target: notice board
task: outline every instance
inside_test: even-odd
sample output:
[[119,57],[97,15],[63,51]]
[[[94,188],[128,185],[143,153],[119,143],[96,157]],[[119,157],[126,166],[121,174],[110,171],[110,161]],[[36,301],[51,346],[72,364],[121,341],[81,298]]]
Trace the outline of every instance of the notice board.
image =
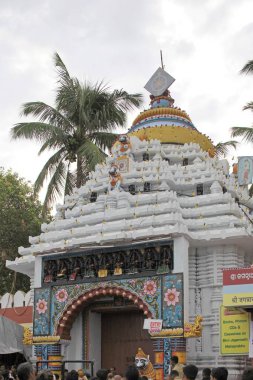
[[249,323],[250,319],[248,313],[238,309],[221,306],[220,311],[220,351],[221,355],[248,355],[249,351]]

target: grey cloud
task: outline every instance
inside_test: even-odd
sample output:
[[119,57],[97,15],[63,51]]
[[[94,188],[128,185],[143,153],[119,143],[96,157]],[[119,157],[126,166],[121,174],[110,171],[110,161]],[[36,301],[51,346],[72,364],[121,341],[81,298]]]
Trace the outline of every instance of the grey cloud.
[[213,36],[215,35],[220,37],[218,38],[223,38],[224,33],[229,27],[230,16],[232,12],[241,7],[245,3],[251,4],[251,0],[219,0],[217,3],[212,0],[185,0],[181,2],[174,0],[189,17],[192,22],[192,29],[201,37]]
[[209,121],[214,122],[218,121],[223,111],[224,107],[224,103],[215,98],[211,98],[208,94],[201,94],[197,96],[192,98],[189,103],[189,108],[191,111],[191,115],[195,114],[197,115],[195,123],[200,123],[204,121],[208,118]]
[[[164,0],[119,0],[96,0],[92,1],[78,0],[71,3],[67,0],[44,0],[40,2],[32,0],[11,0],[0,5],[0,38],[1,50],[0,61],[1,103],[2,107],[1,120],[0,165],[11,166],[29,178],[34,180],[45,158],[37,159],[37,149],[32,142],[25,142],[30,151],[24,150],[24,142],[10,142],[9,131],[13,124],[20,121],[19,114],[20,106],[24,101],[43,100],[50,104],[53,104],[56,77],[53,66],[52,57],[54,51],[58,51],[71,73],[81,79],[94,81],[104,79],[109,82],[113,88],[122,87],[131,92],[142,92],[146,95],[144,107],[148,108],[149,98],[143,87],[160,63],[159,49],[163,49],[166,70],[178,79],[171,90],[177,105],[185,107],[199,130],[217,136],[220,132],[220,115],[225,112],[230,113],[233,107],[241,107],[230,94],[222,99],[205,89],[204,75],[197,72],[195,62],[202,59],[203,54],[208,55],[207,70],[212,70],[212,59],[216,52],[198,50],[206,37],[213,41],[217,40],[217,47],[224,49],[224,57],[218,57],[219,61],[212,73],[215,78],[215,70],[219,64],[223,70],[228,67],[227,73],[232,79],[245,61],[253,56],[252,47],[252,26],[243,29],[231,38],[233,30],[223,31],[231,20],[231,10],[250,0],[221,0],[215,2],[211,0]],[[162,11],[165,4],[174,4],[187,22],[183,23],[170,12],[165,15]],[[216,86],[225,94],[223,79]],[[203,82],[203,90],[194,88],[196,82]],[[28,165],[32,161],[33,168],[29,169]],[[133,117],[129,117],[130,125]],[[18,161],[16,157],[23,157]]]
[[253,22],[243,27],[239,32],[234,33],[231,37],[226,39],[225,47],[224,47],[227,58],[227,62],[229,65],[233,65],[238,72],[248,60],[252,59],[253,55],[253,45],[252,41],[253,31]]
[[176,40],[172,47],[172,53],[174,53],[174,56],[182,58],[182,57],[187,58],[192,55],[195,51],[195,47],[194,43],[187,40],[180,40],[178,41]]

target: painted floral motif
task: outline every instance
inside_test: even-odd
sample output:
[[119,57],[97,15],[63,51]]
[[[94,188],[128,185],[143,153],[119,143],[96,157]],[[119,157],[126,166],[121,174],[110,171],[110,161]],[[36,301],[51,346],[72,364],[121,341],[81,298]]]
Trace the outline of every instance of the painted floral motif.
[[167,304],[169,307],[170,305],[174,306],[179,302],[179,298],[180,292],[177,291],[176,288],[171,288],[173,289],[167,289],[167,291],[164,296],[164,300]]
[[[112,289],[116,288],[123,292],[130,292],[134,298],[136,296],[142,299],[144,304],[148,306],[149,310],[152,315],[152,318],[161,318],[161,305],[162,301],[161,296],[161,276],[155,276],[151,277],[146,277],[138,278],[113,280],[109,281],[92,282],[78,283],[79,286],[73,285],[57,286],[52,287],[52,291],[50,317],[51,321],[50,325],[51,329],[50,332],[52,335],[56,333],[57,326],[64,310],[75,300],[82,296],[100,288],[108,288]],[[64,297],[59,302],[59,293],[65,291],[67,299],[63,302]],[[146,294],[144,291],[144,286],[146,282]],[[165,291],[172,286],[167,285]]]
[[57,301],[62,303],[66,301],[68,298],[68,294],[66,290],[64,289],[59,289],[56,294],[55,296],[57,300]]
[[156,292],[157,290],[157,286],[155,282],[156,281],[150,280],[146,281],[146,283],[145,281],[143,290],[144,294],[145,294],[153,296]]
[[34,311],[33,322],[34,320],[33,327],[33,336],[44,336],[49,334],[49,327],[50,327],[49,323],[50,307],[51,307],[50,302],[50,288],[40,288],[34,290]]
[[36,310],[38,313],[39,314],[44,314],[46,312],[47,308],[47,301],[44,299],[39,299],[37,303],[36,304]]

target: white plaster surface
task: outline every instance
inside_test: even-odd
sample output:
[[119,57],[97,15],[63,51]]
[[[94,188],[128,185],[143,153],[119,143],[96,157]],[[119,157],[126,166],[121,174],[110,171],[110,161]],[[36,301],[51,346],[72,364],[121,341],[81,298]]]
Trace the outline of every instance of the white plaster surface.
[[187,340],[187,347],[188,351],[187,358],[187,362],[192,362],[197,364],[199,368],[210,367],[224,366],[228,367],[230,376],[235,379],[241,373],[245,366],[246,360],[246,356],[223,356],[219,355],[220,345],[219,316],[219,312],[222,301],[222,268],[237,267],[243,267],[249,265],[249,261],[250,257],[241,249],[234,245],[222,245],[213,247],[190,248],[189,253],[189,297],[190,321],[192,321],[197,313],[203,316],[203,333],[201,338]]
[[188,256],[189,242],[183,237],[179,237],[174,239],[174,268],[173,272],[176,273],[184,273],[184,280],[183,278],[184,284],[184,320],[187,321],[189,320],[189,286],[188,265],[189,267]]
[[[66,197],[65,205],[59,206],[55,220],[47,224],[42,224],[42,233],[36,237],[30,237],[31,246],[27,248],[20,247],[19,252],[22,256],[44,253],[56,253],[64,250],[97,244],[105,245],[154,237],[158,238],[170,235],[184,234],[190,239],[197,241],[201,240],[224,239],[231,237],[253,237],[253,226],[235,200],[235,196],[244,205],[246,214],[253,208],[253,200],[249,196],[247,190],[238,186],[236,178],[233,174],[229,175],[227,161],[209,157],[207,153],[202,151],[198,144],[172,145],[161,145],[157,139],[144,143],[135,138],[132,158],[130,158],[130,171],[122,174],[122,191],[114,190],[105,193],[108,188],[109,179],[108,175],[111,164],[115,161],[112,157],[108,157],[105,164],[97,165],[95,171],[90,174],[90,179],[83,187],[75,190],[73,195]],[[205,194],[196,196],[196,185],[203,184]],[[89,198],[92,191],[98,192],[97,202],[90,203]],[[146,181],[151,184],[151,193],[143,193],[143,186]],[[136,185],[136,195],[132,195],[127,191],[130,184]],[[145,162],[141,159],[143,152],[148,152],[150,160]],[[187,156],[189,160],[189,165],[183,167],[182,160]],[[226,194],[221,190],[226,187]],[[170,163],[163,159],[169,159]]]
[[[247,266],[253,262],[253,226],[250,220],[250,212],[253,208],[253,199],[249,197],[247,189],[238,186],[236,175],[230,174],[227,161],[209,157],[208,153],[201,150],[198,144],[192,143],[183,145],[161,144],[158,140],[144,141],[133,138],[131,142],[133,147],[128,172],[122,174],[122,191],[115,190],[107,192],[109,183],[108,171],[115,161],[114,157],[108,157],[105,163],[97,166],[84,186],[75,190],[73,195],[66,197],[64,205],[58,206],[55,220],[42,226],[42,233],[38,236],[30,238],[30,247],[20,247],[19,253],[23,256],[7,264],[10,268],[31,275],[32,263],[36,254],[35,264],[34,287],[41,287],[41,255],[60,253],[80,248],[84,250],[88,247],[101,246],[120,246],[131,242],[164,239],[173,239],[175,243],[175,272],[184,272],[184,281],[185,319],[192,321],[197,314],[203,315],[204,321],[203,338],[187,340],[188,354],[187,362],[195,362],[200,368],[224,365],[229,368],[230,375],[237,376],[245,366],[245,357],[221,357],[219,353],[219,309],[222,299],[222,268]],[[80,316],[71,330],[72,341],[67,350],[69,357],[79,357],[81,351]],[[98,342],[101,337],[99,326],[99,317],[92,316],[91,323],[90,339]],[[89,352],[99,364],[99,342],[95,351]],[[151,193],[143,193],[144,182],[149,182],[151,186]],[[203,184],[204,194],[196,196],[197,184]],[[136,185],[136,194],[132,195],[127,191],[130,184]],[[90,204],[90,194],[95,191],[98,195],[96,202]],[[188,158],[190,165],[182,166],[182,158]],[[149,155],[149,161],[143,161],[142,156],[146,151]]]
[[94,362],[94,373],[96,373],[101,367],[101,314],[92,312],[90,312],[89,315],[89,337],[88,350],[89,360],[95,361]]
[[[83,335],[83,322],[82,313],[79,313],[76,319],[73,324],[71,331],[71,339],[70,344],[66,347],[65,351],[64,360],[83,360],[83,341],[82,343]],[[65,365],[68,370],[73,369],[78,370],[79,368],[83,368],[83,364],[81,363],[70,363]]]

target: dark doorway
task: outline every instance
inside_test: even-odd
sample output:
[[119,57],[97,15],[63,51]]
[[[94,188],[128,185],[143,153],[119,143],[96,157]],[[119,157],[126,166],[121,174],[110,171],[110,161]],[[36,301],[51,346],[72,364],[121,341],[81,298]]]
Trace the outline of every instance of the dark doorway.
[[150,355],[150,360],[154,363],[154,358],[152,341],[149,336],[147,330],[143,330],[143,326],[144,316],[142,312],[131,310],[124,312],[109,312],[101,314],[101,364],[102,368],[116,367],[116,372],[120,374],[124,374],[128,366],[134,363],[134,358],[138,348],[141,347],[145,353]]

